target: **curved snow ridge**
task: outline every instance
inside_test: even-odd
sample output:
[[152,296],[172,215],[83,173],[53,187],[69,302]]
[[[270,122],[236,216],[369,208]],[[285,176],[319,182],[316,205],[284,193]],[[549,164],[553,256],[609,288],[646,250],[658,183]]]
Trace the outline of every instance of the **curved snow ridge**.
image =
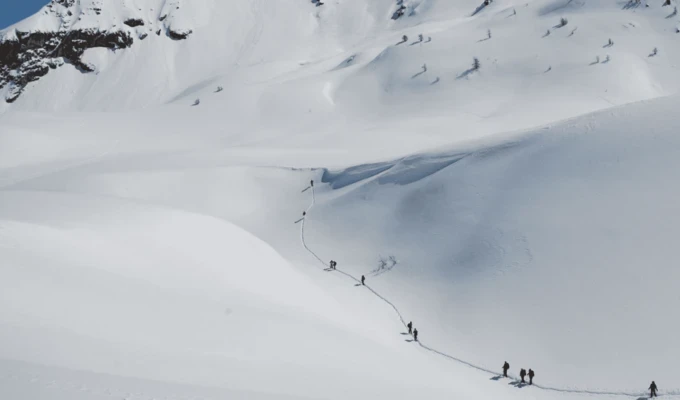
[[[600,395],[639,398],[646,398],[646,392],[630,392],[610,390],[595,390],[576,388],[565,388],[546,386],[535,384],[530,385],[541,390],[563,393],[593,395]],[[500,372],[494,371],[473,363],[456,357],[428,346],[420,341],[416,341],[421,348],[441,356],[469,367],[491,375],[502,376]],[[324,269],[330,264],[325,261],[308,246],[305,239],[305,227],[306,215],[301,222],[301,239],[303,247],[316,259],[321,263]],[[396,305],[367,285],[363,285],[377,297],[390,306],[398,316],[405,328],[407,324],[402,314]],[[311,189],[312,197],[312,201],[310,205],[306,210],[306,214],[310,212],[316,204],[315,191],[313,186],[302,191],[304,192]],[[342,274],[356,282],[361,283],[360,279],[340,269],[336,269],[332,272],[337,272]],[[680,391],[674,390],[658,396],[659,397],[680,397]],[[516,380],[520,380],[517,376],[510,374],[509,377]]]

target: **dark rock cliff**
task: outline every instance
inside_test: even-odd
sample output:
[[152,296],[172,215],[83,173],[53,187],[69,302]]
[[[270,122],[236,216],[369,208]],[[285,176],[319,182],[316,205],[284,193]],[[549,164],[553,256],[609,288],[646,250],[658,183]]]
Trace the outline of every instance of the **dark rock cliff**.
[[0,41],[0,88],[10,85],[11,91],[6,97],[6,101],[13,102],[21,94],[28,83],[37,80],[46,75],[49,71],[66,63],[71,64],[83,72],[92,72],[93,68],[81,61],[81,57],[86,49],[100,47],[114,50],[127,48],[133,45],[133,40],[130,34],[125,32],[113,32],[99,31],[94,30],[73,30],[65,32],[16,32],[16,39]]
[[18,98],[29,83],[40,79],[51,71],[64,65],[71,65],[83,73],[93,72],[96,68],[82,61],[83,53],[89,48],[103,48],[114,50],[127,49],[134,45],[134,36],[143,41],[152,32],[159,34],[164,29],[167,37],[173,40],[185,40],[192,34],[192,30],[172,28],[171,25],[163,22],[168,16],[165,12],[156,22],[137,14],[135,10],[130,10],[131,15],[124,19],[120,25],[108,23],[109,29],[90,28],[78,28],[79,21],[83,18],[106,18],[106,9],[102,9],[104,3],[96,2],[84,9],[74,0],[51,0],[51,2],[39,12],[39,17],[54,22],[53,28],[40,28],[32,29],[26,24],[19,24],[16,29],[6,31],[0,35],[0,90],[7,88],[4,101],[13,102]]

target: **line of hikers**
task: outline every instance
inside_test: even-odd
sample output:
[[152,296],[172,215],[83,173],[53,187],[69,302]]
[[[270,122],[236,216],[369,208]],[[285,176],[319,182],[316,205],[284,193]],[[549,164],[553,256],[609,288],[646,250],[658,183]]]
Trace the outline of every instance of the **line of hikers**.
[[[523,368],[519,370],[520,372],[521,383],[526,383],[525,378],[527,375],[529,378],[529,385],[533,385],[533,379],[536,373],[530,368],[528,372]],[[650,397],[657,397],[657,393],[658,389],[656,384],[653,380],[651,384],[647,390],[650,390]],[[503,376],[507,378],[508,376],[508,371],[510,367],[509,362],[505,361],[502,368],[503,370]],[[410,326],[409,329],[410,332]]]
[[[530,368],[528,372],[523,368],[521,370],[520,368],[520,373],[521,383],[526,383],[525,378],[528,374],[529,380],[529,385],[533,385],[533,379],[535,375],[534,371]],[[502,368],[503,368],[503,375],[504,377],[508,377],[508,371],[510,367],[509,362],[505,361]]]
[[[329,269],[332,270],[336,270],[337,268],[337,262],[333,260],[331,260],[329,264]],[[365,277],[363,274],[361,277],[361,285],[365,285]]]
[[407,323],[408,333],[408,334],[413,335],[414,341],[418,342],[418,331],[417,329],[413,329],[413,325],[412,321],[409,321],[408,325]]
[[[528,371],[521,367],[519,375],[521,379],[521,383],[525,384],[526,382],[525,378],[528,376],[529,380],[528,384],[533,386],[533,378],[535,377],[535,373],[530,367]],[[413,328],[413,324],[411,320],[407,325],[408,330],[408,334],[413,336],[413,340],[417,342],[418,340],[418,330]],[[650,397],[657,397],[657,393],[658,389],[656,384],[653,380],[648,389],[650,392]],[[509,363],[505,361],[502,368],[503,370],[503,376],[507,378],[510,367]],[[330,270],[337,270],[337,261],[331,260],[329,264]],[[361,285],[365,285],[365,276],[361,275]],[[310,180],[310,187],[314,188],[314,181]],[[306,212],[303,212],[303,217],[306,216]]]

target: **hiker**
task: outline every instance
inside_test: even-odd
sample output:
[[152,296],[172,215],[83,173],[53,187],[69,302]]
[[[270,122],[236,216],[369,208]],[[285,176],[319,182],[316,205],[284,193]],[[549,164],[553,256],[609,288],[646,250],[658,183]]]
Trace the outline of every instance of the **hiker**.
[[403,35],[402,40],[403,42],[407,42],[408,40],[408,39],[407,35]]
[[658,390],[657,386],[653,380],[649,388],[650,392],[650,398],[653,397],[657,397],[657,390]]
[[424,40],[423,34],[419,34],[418,37],[419,38],[419,42],[423,42]]
[[335,261],[331,261],[331,269],[335,270],[336,268],[337,262]]
[[362,275],[361,280],[361,284],[364,285],[365,285],[365,277],[366,276]]
[[533,379],[535,375],[534,371],[530,368],[528,373],[529,379],[529,385],[532,385],[533,383]]
[[521,383],[525,383],[526,370],[522,368],[520,371]]
[[414,341],[418,342],[418,330],[416,329],[414,329],[413,332]]
[[506,361],[505,361],[502,368],[503,368],[503,375],[504,377],[508,377],[507,373],[510,367],[509,363]]
[[332,259],[329,264],[329,269],[333,269],[334,265],[334,261]]
[[413,326],[411,320],[407,325],[408,330],[408,334],[412,334],[412,328]]
[[310,182],[310,186],[313,187],[314,186],[314,182],[312,179]]
[[306,211],[303,211],[303,214],[302,214],[304,218],[306,215]]

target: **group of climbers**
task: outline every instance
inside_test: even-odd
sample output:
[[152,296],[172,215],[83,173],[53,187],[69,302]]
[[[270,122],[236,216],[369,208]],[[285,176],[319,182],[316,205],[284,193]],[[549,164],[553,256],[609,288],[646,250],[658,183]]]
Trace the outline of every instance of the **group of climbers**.
[[[527,372],[523,367],[520,371],[519,375],[521,379],[521,383],[526,383],[525,378],[527,375],[529,378],[528,385],[533,385],[533,379],[536,373],[530,368]],[[657,391],[658,389],[656,384],[653,380],[651,384],[648,389],[650,392],[650,397],[657,397]],[[503,376],[507,378],[508,376],[508,371],[510,368],[509,362],[505,361],[502,368],[503,370]],[[410,331],[410,324],[409,322],[409,333]]]
[[[535,375],[534,371],[530,368],[527,374],[527,372],[523,367],[521,370],[520,368],[520,373],[521,383],[526,383],[525,378],[528,374],[529,380],[529,385],[533,385],[533,379]],[[502,368],[503,370],[503,375],[504,377],[508,377],[508,371],[510,367],[509,362],[505,361]]]
[[531,369],[530,368],[528,374],[526,370],[522,368],[520,371],[521,384],[522,383],[526,383],[525,378],[528,375],[529,377],[529,385],[532,385],[533,383],[534,371]]
[[[529,380],[528,384],[533,386],[533,378],[535,377],[535,373],[530,367],[528,371],[521,367],[519,375],[521,380],[521,384],[527,383],[525,379],[528,375]],[[418,330],[413,328],[413,324],[410,320],[407,326],[408,330],[408,334],[413,336],[413,341],[418,342]],[[650,397],[657,397],[657,393],[658,389],[656,384],[653,380],[648,389],[650,392]],[[502,367],[503,373],[503,377],[508,377],[508,371],[510,368],[509,362],[505,361]],[[337,262],[331,259],[330,264],[330,270],[336,270]],[[365,276],[362,274],[360,281],[361,285],[365,285]],[[313,190],[314,185],[314,181],[310,180],[310,186]],[[303,217],[306,216],[306,212],[303,212]]]
[[407,325],[408,330],[408,334],[409,334],[413,335],[414,341],[418,342],[418,331],[417,329],[413,329],[413,324],[411,320]]

